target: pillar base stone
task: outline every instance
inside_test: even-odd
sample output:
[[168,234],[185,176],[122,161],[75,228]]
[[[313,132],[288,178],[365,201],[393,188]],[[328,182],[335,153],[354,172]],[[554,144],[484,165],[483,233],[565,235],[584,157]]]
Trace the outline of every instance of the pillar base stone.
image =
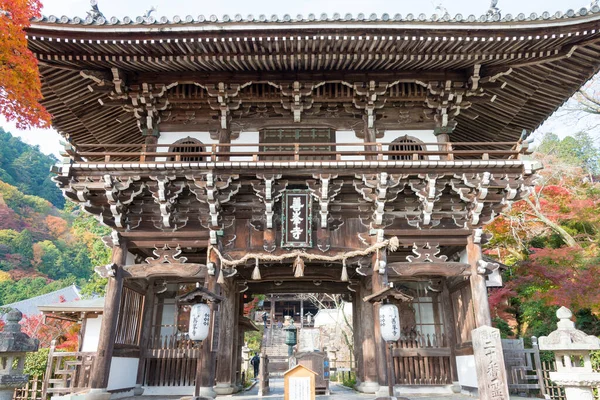
[[375,394],[379,391],[380,387],[379,383],[375,382],[361,382],[358,386],[357,384],[356,390],[357,390],[363,393],[371,394]]
[[229,383],[223,383],[219,384],[219,382],[217,385],[213,387],[214,391],[218,395],[228,395],[233,394],[236,388]]
[[106,389],[90,389],[85,395],[85,400],[109,400],[111,396],[111,392],[110,394]]
[[134,396],[140,396],[144,393],[144,389],[141,384],[136,384],[135,389],[134,387],[133,392]]

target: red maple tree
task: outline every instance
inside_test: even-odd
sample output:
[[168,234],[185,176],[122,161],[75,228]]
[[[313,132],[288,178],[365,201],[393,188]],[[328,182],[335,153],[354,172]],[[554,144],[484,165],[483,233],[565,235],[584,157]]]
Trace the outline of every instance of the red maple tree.
[[28,48],[25,30],[30,24],[31,19],[40,15],[41,5],[40,0],[0,0],[0,112],[9,122],[14,121],[18,129],[25,129],[33,127],[49,127],[51,116],[39,102],[42,97],[40,80],[36,58]]

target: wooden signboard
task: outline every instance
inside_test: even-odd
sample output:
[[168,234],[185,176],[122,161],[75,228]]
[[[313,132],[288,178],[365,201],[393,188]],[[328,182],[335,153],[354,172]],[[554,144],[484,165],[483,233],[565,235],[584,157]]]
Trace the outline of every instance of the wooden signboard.
[[315,400],[315,378],[317,373],[299,364],[284,373],[284,400]]
[[302,365],[312,371],[316,372],[315,383],[315,389],[317,393],[329,395],[329,361],[327,358],[327,354],[323,352],[303,352],[296,354],[296,361],[298,365]]
[[287,190],[284,194],[282,214],[282,247],[312,247],[312,198],[308,191],[304,190]]

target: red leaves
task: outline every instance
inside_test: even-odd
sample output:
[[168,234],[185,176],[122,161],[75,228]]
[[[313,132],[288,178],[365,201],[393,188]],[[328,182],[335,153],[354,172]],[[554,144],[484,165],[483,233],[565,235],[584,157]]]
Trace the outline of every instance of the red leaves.
[[49,127],[51,116],[39,102],[42,98],[41,87],[36,58],[27,47],[27,41],[24,29],[28,27],[30,19],[39,15],[41,7],[40,0],[0,0],[0,113],[9,121],[14,121],[19,129],[24,129],[34,127]]

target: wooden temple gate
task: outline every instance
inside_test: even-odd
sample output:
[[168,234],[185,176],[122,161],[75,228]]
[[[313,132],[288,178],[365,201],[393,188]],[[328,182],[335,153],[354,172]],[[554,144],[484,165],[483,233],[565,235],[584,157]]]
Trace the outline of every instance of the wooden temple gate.
[[[512,203],[528,195],[538,167],[522,157],[528,153],[527,130],[533,130],[599,69],[600,8],[553,18],[538,17],[498,24],[494,9],[480,19],[459,17],[424,22],[399,16],[326,18],[319,22],[288,17],[273,22],[226,18],[129,19],[105,18],[93,10],[87,19],[41,18],[28,29],[29,46],[39,60],[45,105],[55,117],[54,126],[69,139],[62,167],[55,168],[55,180],[66,196],[113,230],[105,242],[114,251],[110,265],[96,268],[109,281],[98,348],[86,387],[96,392],[166,387],[164,394],[196,384],[208,395],[232,393],[240,389],[243,330],[252,328],[243,316],[244,304],[258,294],[327,292],[341,294],[353,304],[354,347],[359,391],[375,393],[387,385],[386,347],[376,320],[382,301],[399,304],[404,336],[391,350],[397,385],[475,385],[463,371],[473,358],[470,330],[490,324],[486,279],[497,272],[497,264],[483,260],[481,248],[489,239],[482,228]],[[211,310],[209,333],[201,347],[186,338],[190,305],[207,300]]]

